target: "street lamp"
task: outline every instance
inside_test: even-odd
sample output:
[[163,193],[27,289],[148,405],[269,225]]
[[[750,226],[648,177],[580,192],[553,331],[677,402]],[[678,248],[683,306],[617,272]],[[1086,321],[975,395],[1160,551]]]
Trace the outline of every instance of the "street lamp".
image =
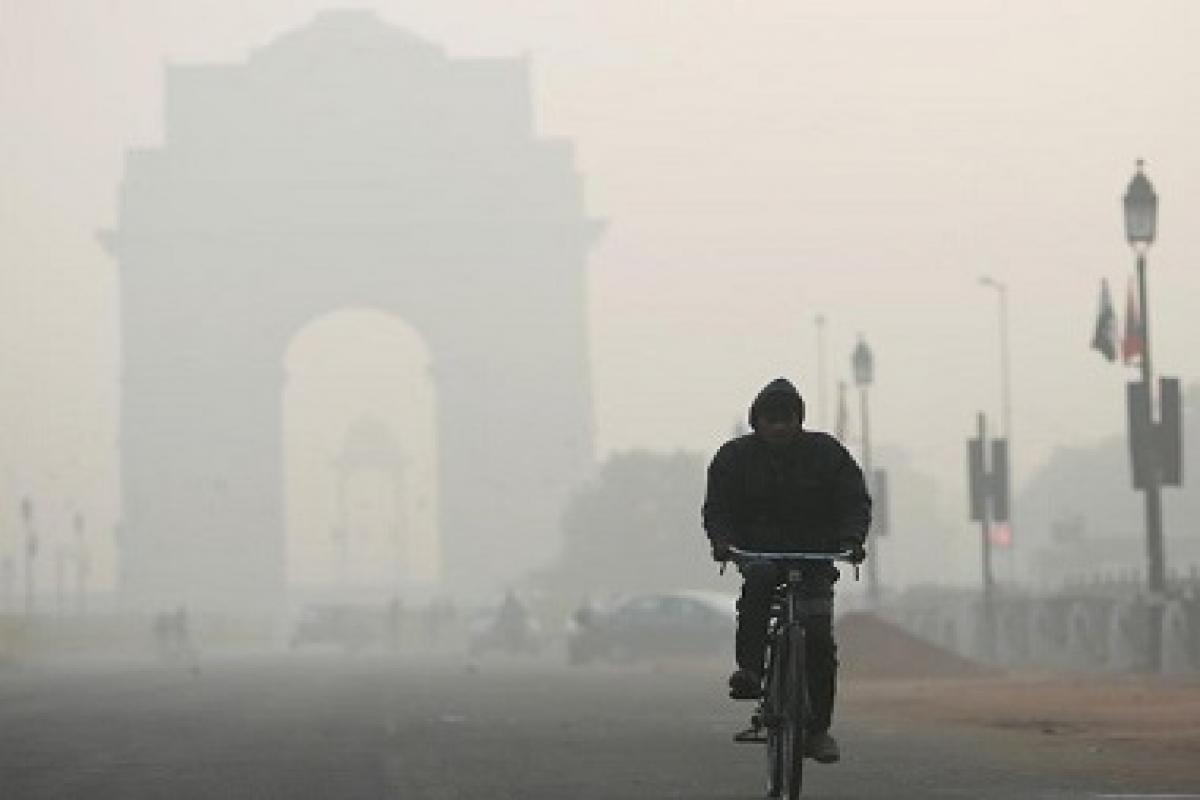
[[[869,486],[873,483],[873,473],[871,459],[870,434],[868,407],[868,387],[873,383],[873,355],[861,333],[851,359],[855,384],[859,389],[861,418],[863,471]],[[878,539],[873,544],[877,551],[867,561],[868,598],[872,607],[878,608],[880,600],[880,591],[878,575]]]
[[1129,185],[1123,201],[1124,206],[1126,235],[1130,244],[1141,253],[1154,241],[1156,230],[1157,207],[1158,201],[1152,185],[1143,173],[1144,161],[1140,159],[1136,162],[1137,172]]
[[[1130,182],[1123,200],[1126,237],[1136,254],[1142,343],[1141,364],[1141,389],[1147,402],[1138,403],[1139,423],[1143,441],[1132,441],[1133,448],[1140,453],[1142,480],[1145,497],[1145,515],[1148,565],[1147,587],[1151,595],[1150,643],[1151,667],[1157,672],[1161,661],[1161,643],[1164,594],[1166,589],[1164,544],[1162,528],[1161,483],[1159,455],[1154,436],[1151,347],[1150,342],[1146,269],[1146,252],[1155,239],[1158,201],[1152,185],[1143,173],[1144,161],[1138,159],[1136,173]],[[1135,429],[1129,435],[1136,436]]]

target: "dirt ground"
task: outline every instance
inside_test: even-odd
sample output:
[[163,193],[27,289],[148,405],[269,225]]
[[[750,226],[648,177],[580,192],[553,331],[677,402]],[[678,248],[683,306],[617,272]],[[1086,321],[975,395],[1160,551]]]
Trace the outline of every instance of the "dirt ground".
[[955,725],[994,731],[1016,750],[1024,749],[1044,758],[1048,749],[1061,759],[1087,769],[1100,768],[1127,773],[1168,774],[1183,778],[1195,777],[1200,792],[1200,675],[1183,681],[1142,677],[1077,677],[1042,674],[1006,674],[983,668],[912,637],[870,615],[848,615],[838,624],[842,682],[839,698],[844,707],[880,718],[890,724]]
[[1194,779],[1200,792],[1200,679],[1182,683],[1130,678],[1070,678],[1030,675],[1002,677],[912,680],[862,679],[844,681],[839,696],[844,706],[896,723],[961,725],[998,731],[1015,747],[1039,751],[1043,756],[1048,748],[1063,760],[1085,768],[1099,768],[1128,774],[1165,775]]

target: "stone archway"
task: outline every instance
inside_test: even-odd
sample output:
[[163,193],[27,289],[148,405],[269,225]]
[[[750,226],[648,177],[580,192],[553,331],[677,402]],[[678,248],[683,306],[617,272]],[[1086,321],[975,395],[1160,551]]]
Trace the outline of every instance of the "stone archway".
[[533,130],[528,66],[523,60],[458,60],[365,12],[323,12],[313,23],[253,53],[246,64],[168,67],[166,137],[162,147],[129,153],[122,189],[119,225],[104,238],[121,267],[123,588],[131,602],[276,607],[284,595],[280,420],[281,357],[293,332],[318,315],[343,306],[370,306],[406,319],[429,344],[438,399],[439,527],[448,583],[459,592],[492,586],[545,559],[556,545],[557,516],[568,491],[592,466],[591,400],[585,322],[585,258],[601,227],[583,212],[581,187],[569,142],[539,138]]

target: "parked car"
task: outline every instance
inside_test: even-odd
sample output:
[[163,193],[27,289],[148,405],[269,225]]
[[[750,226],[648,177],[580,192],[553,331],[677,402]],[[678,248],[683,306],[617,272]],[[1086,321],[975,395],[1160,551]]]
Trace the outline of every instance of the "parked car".
[[585,605],[577,610],[568,626],[567,651],[569,664],[580,665],[598,661],[625,663],[664,657],[704,657],[721,655],[730,649],[736,620],[736,599],[733,595],[703,591],[683,591],[671,593],[636,595],[605,610]]

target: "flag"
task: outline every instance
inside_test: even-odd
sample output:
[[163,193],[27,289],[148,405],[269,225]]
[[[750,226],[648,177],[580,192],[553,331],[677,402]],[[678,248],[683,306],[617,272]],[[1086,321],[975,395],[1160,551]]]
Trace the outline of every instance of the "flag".
[[838,404],[836,422],[836,437],[841,441],[845,442],[848,431],[848,424],[849,418],[846,400],[846,383],[842,380],[838,385]]
[[1127,366],[1137,363],[1136,359],[1140,358],[1144,351],[1144,334],[1134,285],[1131,277],[1127,295],[1127,307],[1125,331],[1121,344],[1122,359]]
[[1108,361],[1115,361],[1117,354],[1117,323],[1107,280],[1103,278],[1101,286],[1100,304],[1091,347],[1101,352]]

